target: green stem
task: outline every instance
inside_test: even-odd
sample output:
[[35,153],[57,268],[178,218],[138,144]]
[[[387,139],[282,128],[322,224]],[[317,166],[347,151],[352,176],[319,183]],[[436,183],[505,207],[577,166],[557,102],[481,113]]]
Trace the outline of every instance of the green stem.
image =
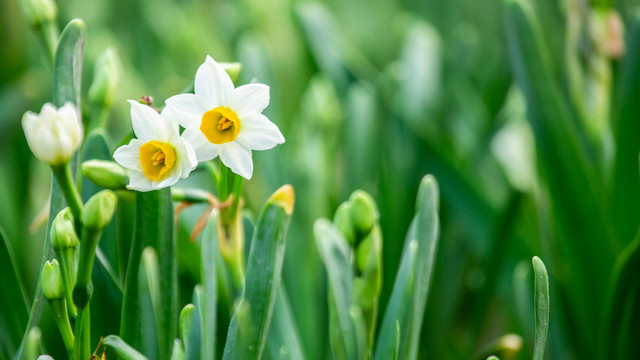
[[67,313],[67,308],[65,300],[53,300],[49,302],[54,312],[54,318],[59,330],[63,340],[65,346],[70,355],[73,351],[74,347],[74,336],[70,325],[69,320]]
[[78,310],[78,315],[76,319],[74,331],[76,335],[74,341],[74,345],[73,360],[83,360],[82,349],[82,339],[84,335],[82,331],[84,325],[82,325],[85,313],[85,310],[82,308]]
[[90,285],[92,268],[95,256],[96,249],[101,232],[84,228],[86,229],[83,229],[82,238],[80,245],[80,253],[76,283],[73,294],[74,302],[79,309],[85,307],[88,303],[91,296],[91,287]]
[[83,205],[82,200],[76,186],[73,182],[73,179],[69,162],[65,163],[64,165],[52,166],[53,173],[57,180],[64,197],[72,212],[76,221],[76,223],[80,221],[82,212]]
[[59,262],[63,280],[66,300],[69,305],[68,308],[69,312],[73,317],[77,317],[77,310],[73,302],[73,296],[72,298],[73,291],[76,281],[76,248],[62,248],[60,249],[54,249]]
[[229,168],[220,161],[220,175],[218,179],[218,191],[219,197],[222,202],[226,201],[229,195]]

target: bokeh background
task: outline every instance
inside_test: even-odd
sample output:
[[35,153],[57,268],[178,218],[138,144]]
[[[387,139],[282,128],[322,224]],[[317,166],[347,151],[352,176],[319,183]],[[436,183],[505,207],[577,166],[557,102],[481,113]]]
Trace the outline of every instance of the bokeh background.
[[[244,65],[238,83],[257,81],[271,86],[271,102],[265,113],[280,128],[287,142],[268,152],[254,152],[255,176],[245,184],[246,207],[258,212],[271,191],[289,182],[296,190],[296,206],[289,233],[283,276],[308,358],[330,359],[325,273],[313,241],[312,224],[319,217],[331,217],[335,209],[355,189],[367,190],[377,201],[384,238],[382,310],[390,295],[406,232],[413,216],[418,182],[427,172],[436,175],[441,189],[441,241],[422,333],[421,358],[450,359],[483,358],[486,347],[507,333],[520,334],[524,344],[518,358],[530,358],[533,341],[533,294],[530,258],[536,254],[546,262],[551,278],[551,324],[547,350],[550,359],[591,358],[598,331],[604,294],[615,258],[636,234],[640,210],[638,159],[640,132],[618,131],[619,121],[627,121],[629,130],[639,129],[632,105],[639,95],[624,99],[627,57],[601,53],[580,28],[572,33],[567,19],[588,23],[596,10],[606,12],[614,5],[630,35],[634,0],[607,2],[540,0],[530,2],[540,25],[550,67],[550,80],[567,115],[542,116],[542,122],[562,122],[567,117],[571,126],[559,137],[547,139],[526,105],[540,107],[527,92],[527,78],[518,72],[518,56],[530,56],[513,46],[513,28],[505,25],[505,6],[501,0],[338,0],[316,1],[276,0],[205,1],[195,0],[58,0],[60,28],[73,18],[82,18],[87,26],[82,89],[86,95],[93,77],[96,60],[107,48],[115,49],[122,70],[113,108],[108,117],[108,137],[112,151],[130,132],[129,106],[125,100],[151,94],[160,108],[167,98],[188,88],[207,53],[219,61],[238,61]],[[28,296],[33,297],[45,228],[30,226],[46,204],[50,188],[50,170],[31,155],[19,123],[25,110],[37,111],[52,98],[52,69],[34,32],[22,14],[18,0],[2,0],[0,10],[0,223],[12,241]],[[190,261],[194,248],[188,240],[194,217],[205,208],[194,206],[180,223],[180,277],[186,289],[191,289],[199,268]],[[213,181],[199,172],[182,185],[213,190]],[[593,131],[580,119],[600,110],[605,124]],[[572,166],[575,144],[586,167]],[[571,61],[578,58],[579,76],[572,72]],[[603,61],[605,69],[596,70],[588,64]],[[621,176],[625,187],[614,195]]]

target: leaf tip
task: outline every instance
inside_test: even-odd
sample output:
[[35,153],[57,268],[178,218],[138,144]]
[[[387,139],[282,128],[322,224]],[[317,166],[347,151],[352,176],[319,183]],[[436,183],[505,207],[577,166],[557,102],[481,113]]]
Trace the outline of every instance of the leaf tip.
[[292,215],[295,199],[295,195],[293,187],[288,184],[281,187],[277,190],[271,196],[268,200],[268,202],[282,207],[288,215]]

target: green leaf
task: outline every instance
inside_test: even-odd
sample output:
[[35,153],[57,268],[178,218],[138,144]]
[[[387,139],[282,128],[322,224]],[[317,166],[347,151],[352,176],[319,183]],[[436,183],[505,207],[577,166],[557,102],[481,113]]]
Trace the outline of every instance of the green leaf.
[[546,268],[543,262],[535,255],[532,260],[535,279],[535,291],[534,295],[535,311],[535,333],[534,360],[542,360],[544,356],[544,352],[548,330],[549,322],[549,280]]
[[278,291],[272,319],[267,338],[267,346],[266,350],[272,360],[281,359],[302,360],[306,359],[302,348],[299,331],[297,328],[284,284],[281,284]]
[[328,219],[318,219],[314,225],[314,234],[319,254],[327,272],[328,284],[328,299],[330,319],[330,337],[333,354],[336,359],[358,359],[358,346],[355,326],[350,315],[350,310],[352,303],[353,271],[350,264],[351,248],[337,228]]
[[206,360],[215,360],[217,308],[216,249],[218,245],[218,212],[214,210],[211,215],[201,241],[201,272],[202,292],[199,307],[201,315],[202,329],[202,340],[201,359]]
[[409,335],[408,359],[416,359],[418,355],[420,336],[425,309],[429,293],[437,251],[439,236],[439,219],[438,215],[439,205],[439,191],[436,179],[431,175],[426,175],[421,181],[418,193],[416,209],[416,236],[418,243],[418,259],[422,260],[417,263],[415,273],[415,288],[413,295],[411,322],[412,323]]
[[79,19],[72,19],[64,29],[60,37],[55,54],[53,79],[54,83],[53,102],[56,107],[61,107],[67,102],[71,102],[80,108],[82,62],[83,58],[83,53],[85,33],[85,25],[83,21]]
[[0,357],[8,359],[16,353],[20,344],[24,328],[26,327],[28,319],[28,309],[26,303],[26,298],[24,289],[16,266],[15,257],[9,240],[5,234],[4,229],[0,228],[0,274],[0,288],[3,294],[0,298],[0,309],[4,309],[0,314]]
[[601,269],[611,269],[613,257],[612,247],[609,241],[602,240],[612,238],[606,220],[608,216],[605,212],[601,177],[596,173],[594,164],[589,161],[594,150],[587,147],[577,121],[570,111],[568,103],[560,89],[559,81],[552,72],[552,57],[542,35],[541,27],[528,2],[523,0],[507,0],[505,4],[506,26],[511,65],[518,85],[525,95],[529,120],[534,131],[539,168],[550,195],[555,227],[559,238],[557,242],[562,249],[563,261],[578,274],[566,279],[568,286],[567,312],[574,323],[570,326],[576,330],[575,339],[580,343],[575,345],[580,357],[588,357],[588,347],[595,342],[595,333],[593,325],[597,319],[595,310],[600,307],[609,272]]
[[140,310],[139,317],[140,315],[142,341],[139,349],[147,356],[153,359],[159,358],[159,349],[165,348],[164,344],[160,344],[161,339],[159,319],[161,318],[159,281],[158,260],[156,253],[152,247],[146,247],[143,252],[138,274]]
[[618,80],[619,85],[615,99],[614,121],[616,145],[612,186],[612,218],[616,223],[616,229],[618,233],[618,244],[623,244],[633,238],[640,216],[640,189],[638,155],[640,151],[640,142],[637,137],[640,132],[640,123],[637,118],[640,113],[640,69],[637,64],[640,57],[640,11],[630,12],[629,33],[626,52],[623,62],[620,68]]
[[[66,26],[61,35],[56,50],[54,60],[54,77],[53,104],[59,107],[68,102],[72,102],[76,105],[80,105],[80,91],[83,47],[84,43],[84,23],[80,20],[74,19]],[[41,293],[39,282],[36,286],[34,298],[29,314],[29,318],[21,344],[25,344],[26,338],[32,328],[38,324],[44,303],[44,299]],[[52,181],[49,214],[56,214],[66,206],[63,195],[54,177]],[[53,249],[51,248],[49,236],[52,221],[56,216],[50,216],[47,227],[42,260],[41,261],[41,269],[45,262],[53,257]],[[22,345],[16,355],[16,359],[23,360],[25,355]],[[72,174],[75,174],[77,159],[74,155],[71,161]]]
[[[197,360],[200,356],[200,340],[201,336],[200,331],[200,319],[198,310],[194,304],[187,304],[181,312],[179,322],[181,339],[185,349],[184,354],[186,360]],[[197,298],[198,286],[194,291],[194,298]]]
[[290,219],[293,211],[294,199],[293,188],[288,184],[279,189],[269,198],[258,219],[251,243],[251,249],[247,264],[246,280],[242,298],[236,309],[230,325],[225,346],[223,359],[260,359],[266,342],[267,332],[270,324],[280,278],[285,246],[285,239]]
[[[599,333],[599,358],[633,358],[632,354],[627,346],[620,346],[621,343],[626,345],[636,340],[621,338],[625,334],[632,334],[631,327],[637,332],[638,325],[624,321],[630,317],[627,311],[627,304],[637,298],[640,293],[640,279],[636,273],[640,266],[640,230],[634,239],[617,258],[609,285],[605,300],[601,329]],[[633,308],[637,308],[636,303],[632,303]]]
[[125,286],[121,322],[120,334],[123,340],[137,347],[140,345],[140,329],[138,291],[138,276],[137,272],[144,247],[151,246],[155,248],[159,258],[160,309],[160,317],[157,321],[159,328],[159,344],[165,347],[158,350],[161,359],[168,358],[170,354],[169,346],[175,338],[177,326],[177,276],[175,264],[175,239],[173,235],[173,207],[170,190],[166,188],[161,190],[146,192],[136,192],[136,198],[133,237],[125,281]]
[[373,358],[377,360],[396,358],[402,359],[407,351],[408,337],[405,335],[410,333],[411,304],[414,296],[414,279],[416,268],[416,259],[418,252],[418,243],[416,239],[416,222],[415,218],[410,227],[406,238],[402,257],[391,295],[380,327]]
[[109,335],[103,339],[103,344],[113,349],[117,354],[121,358],[125,360],[147,360],[147,358],[125,342],[119,337],[115,335]]

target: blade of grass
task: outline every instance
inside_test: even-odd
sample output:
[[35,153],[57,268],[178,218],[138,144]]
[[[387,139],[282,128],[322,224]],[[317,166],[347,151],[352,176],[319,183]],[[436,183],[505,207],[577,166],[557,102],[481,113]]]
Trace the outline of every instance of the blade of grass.
[[245,286],[242,298],[231,321],[225,346],[223,359],[259,359],[266,343],[267,331],[270,324],[278,288],[284,253],[286,235],[294,204],[294,195],[293,188],[288,184],[279,189],[269,198],[258,219],[251,243],[251,248],[248,260]]

